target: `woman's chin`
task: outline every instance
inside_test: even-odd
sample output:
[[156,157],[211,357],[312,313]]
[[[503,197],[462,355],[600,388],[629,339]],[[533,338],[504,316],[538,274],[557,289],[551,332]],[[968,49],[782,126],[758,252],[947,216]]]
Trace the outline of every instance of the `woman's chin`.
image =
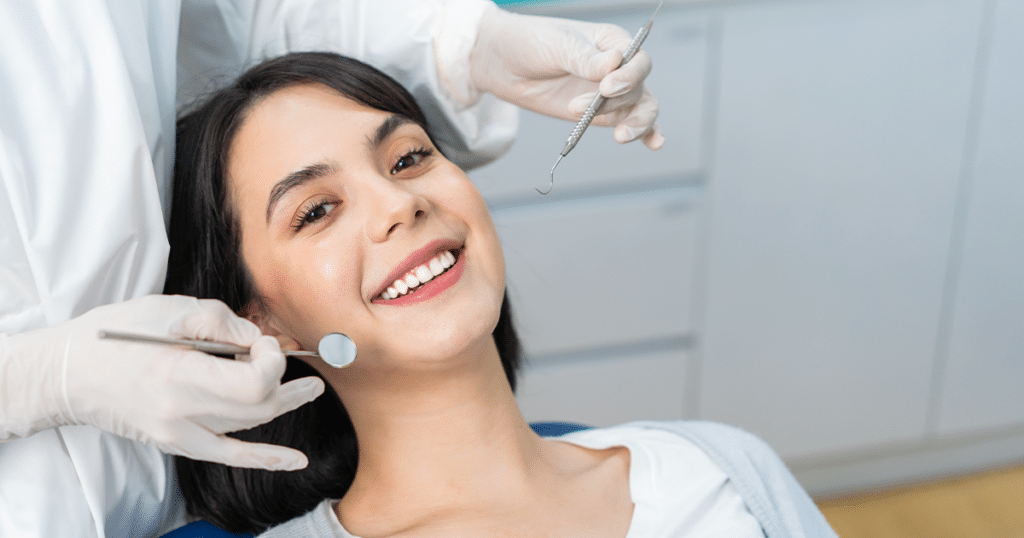
[[366,353],[364,362],[359,360],[363,358],[362,352],[354,365],[361,363],[367,367],[384,368],[393,374],[399,371],[422,372],[432,370],[447,370],[468,363],[474,363],[496,349],[490,329],[484,334],[448,334],[443,337],[425,338],[409,338],[378,347]]

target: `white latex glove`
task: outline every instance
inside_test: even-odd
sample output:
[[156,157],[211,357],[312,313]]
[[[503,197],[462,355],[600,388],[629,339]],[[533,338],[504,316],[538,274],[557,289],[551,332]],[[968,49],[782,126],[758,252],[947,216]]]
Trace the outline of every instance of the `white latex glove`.
[[[151,295],[127,302],[99,307],[61,325],[8,336],[0,335],[0,440],[26,436],[43,429],[63,425],[88,424],[118,435],[155,446],[164,452],[241,467],[288,470],[304,468],[309,462],[303,453],[286,447],[243,442],[222,434],[257,426],[313,400],[324,391],[323,381],[314,377],[280,383],[286,361],[275,338],[264,337],[254,324],[236,316],[222,302],[181,296]],[[251,354],[236,361],[172,347],[98,339],[99,330],[134,332],[149,335],[219,340],[252,347]]]
[[507,101],[540,113],[577,122],[599,90],[607,99],[592,125],[615,126],[614,137],[620,144],[640,139],[651,149],[659,149],[665,141],[655,121],[658,113],[658,103],[643,83],[651,69],[651,57],[642,49],[626,64],[616,70],[633,36],[619,26],[509,13],[491,4],[481,15],[476,42],[470,54],[470,77],[477,90],[490,92]]

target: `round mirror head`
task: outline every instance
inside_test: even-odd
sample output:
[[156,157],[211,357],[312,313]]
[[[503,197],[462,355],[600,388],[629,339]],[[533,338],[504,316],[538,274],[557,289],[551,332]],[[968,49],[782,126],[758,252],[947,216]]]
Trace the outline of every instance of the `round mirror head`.
[[318,353],[323,360],[330,365],[336,368],[341,368],[347,366],[353,362],[356,357],[357,351],[355,343],[347,335],[337,332],[326,334],[320,341],[318,347]]

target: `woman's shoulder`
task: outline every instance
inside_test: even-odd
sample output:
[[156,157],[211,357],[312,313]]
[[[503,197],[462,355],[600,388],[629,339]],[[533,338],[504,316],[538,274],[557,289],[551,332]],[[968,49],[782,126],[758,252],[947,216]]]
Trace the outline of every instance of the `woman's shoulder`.
[[786,465],[770,445],[754,434],[734,426],[708,421],[640,421],[621,425],[612,429],[622,429],[627,432],[646,432],[638,435],[652,435],[652,432],[659,432],[663,439],[666,435],[682,439],[703,451],[722,468],[733,480],[754,474],[763,478],[776,477],[780,472],[790,478]]
[[[737,465],[729,460],[742,459],[741,455],[757,444],[748,440],[746,432],[724,425],[707,423],[642,421],[601,428],[594,428],[562,436],[558,439],[592,449],[604,449],[617,446],[626,447],[629,451],[630,478],[634,495],[647,493],[653,499],[684,496],[697,497],[713,494],[719,487],[734,478]],[[689,492],[678,491],[687,488],[698,488]],[[761,448],[752,448],[756,453]]]
[[654,449],[661,455],[659,459],[688,473],[699,467],[712,475],[716,471],[706,464],[710,463],[726,476],[769,537],[836,536],[810,498],[775,451],[764,441],[755,435],[740,428],[719,423],[703,421],[640,421],[607,428],[599,428],[577,432],[563,437],[567,440],[586,443],[618,443],[628,446]]
[[563,439],[595,448],[619,444],[629,447],[634,453],[639,449],[672,466],[684,465],[680,472],[691,473],[698,467],[715,468],[725,474],[736,486],[745,498],[770,496],[771,490],[795,488],[803,492],[781,459],[769,445],[754,434],[733,426],[708,421],[638,421],[606,428],[597,428],[566,435]]
[[706,475],[732,479],[745,477],[750,469],[742,463],[751,461],[762,462],[776,456],[768,445],[755,436],[739,428],[717,423],[696,421],[636,421],[609,427],[587,429],[562,436],[561,440],[594,449],[600,449],[616,446],[626,446],[632,455],[634,472],[640,470],[636,464],[642,464],[656,470],[658,475],[677,474],[683,478]]
[[762,536],[760,523],[746,507],[743,497],[733,486],[727,473],[713,458],[685,435],[686,425],[677,423],[635,422],[612,427],[588,430],[564,437],[565,441],[604,445],[618,444],[628,448],[630,454],[629,471],[630,493],[634,507],[629,536],[684,536],[693,538],[711,536]]
[[755,435],[740,428],[720,423],[705,421],[635,421],[614,426],[581,430],[562,436],[562,439],[591,443],[632,442],[673,442],[683,445],[692,443],[703,448],[725,447],[734,452],[738,450],[751,453],[774,452],[765,442]]

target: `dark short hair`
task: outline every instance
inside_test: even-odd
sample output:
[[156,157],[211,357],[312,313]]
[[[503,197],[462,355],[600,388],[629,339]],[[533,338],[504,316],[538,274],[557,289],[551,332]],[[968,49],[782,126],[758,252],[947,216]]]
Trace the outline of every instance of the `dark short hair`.
[[[178,120],[173,191],[169,232],[170,252],[164,293],[219,299],[237,313],[259,297],[240,253],[239,226],[227,194],[227,159],[231,143],[250,110],[263,99],[281,89],[302,84],[319,83],[362,105],[408,118],[430,133],[426,118],[413,97],[398,82],[373,67],[356,60],[331,53],[295,53],[265,61],[242,74],[234,84],[216,92]],[[310,465],[301,471],[279,472],[237,468],[176,457],[179,482],[190,512],[232,532],[257,532],[308,512],[324,499],[342,497],[353,480],[358,459],[355,431],[339,397],[329,388],[319,399],[261,426],[231,435],[241,440],[289,446],[306,453]],[[508,382],[515,389],[521,353],[506,293],[493,334]],[[282,382],[317,374],[312,367],[296,359],[289,359]]]

